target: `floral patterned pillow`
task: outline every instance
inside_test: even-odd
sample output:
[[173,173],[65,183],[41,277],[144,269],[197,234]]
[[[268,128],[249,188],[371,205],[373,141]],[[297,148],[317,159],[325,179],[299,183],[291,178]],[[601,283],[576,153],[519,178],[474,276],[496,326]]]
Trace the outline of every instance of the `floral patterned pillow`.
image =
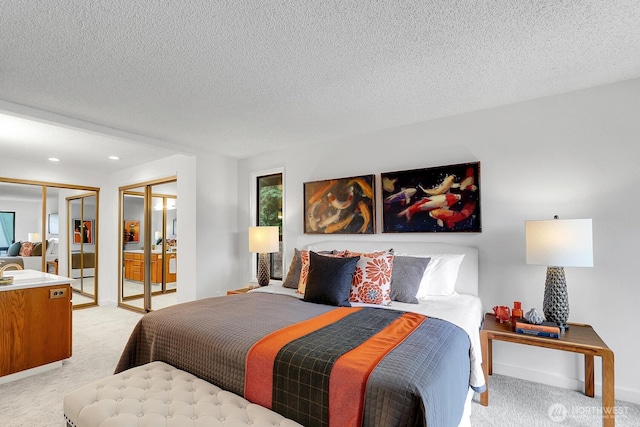
[[[300,277],[298,284],[297,293],[305,295],[306,286],[309,270],[309,250],[300,250],[300,260],[301,264]],[[318,251],[317,254],[325,256],[341,257],[345,253],[341,252],[336,254],[336,251]]]
[[349,257],[360,256],[353,277],[349,301],[354,302],[382,305],[388,305],[391,301],[390,295],[391,279],[394,258],[393,251],[384,251],[367,253],[353,252],[347,250],[345,256]]
[[31,256],[34,248],[34,243],[30,242],[22,242],[21,244],[21,248],[19,254],[21,256]]

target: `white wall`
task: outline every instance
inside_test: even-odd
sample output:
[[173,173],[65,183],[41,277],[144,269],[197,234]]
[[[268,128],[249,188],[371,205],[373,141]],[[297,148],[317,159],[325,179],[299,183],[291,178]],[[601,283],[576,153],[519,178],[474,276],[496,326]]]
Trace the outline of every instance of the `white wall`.
[[0,197],[0,211],[11,211],[15,212],[15,242],[28,241],[28,234],[32,232],[42,233],[41,217],[42,213],[42,205],[41,201],[13,200],[4,199]]
[[178,303],[216,295],[223,295],[226,289],[238,288],[237,263],[235,257],[237,193],[237,161],[210,154],[202,154],[197,157],[178,155],[114,173],[101,189],[100,212],[100,283],[99,304],[111,304],[117,302],[118,263],[118,187],[177,175],[178,234]]
[[[566,268],[571,311],[570,321],[591,324],[616,355],[616,398],[640,403],[640,370],[636,368],[640,342],[629,329],[634,322],[640,295],[635,265],[638,253],[636,245],[640,238],[640,199],[634,196],[640,180],[638,165],[640,158],[640,79],[617,84],[356,136],[343,140],[261,155],[239,162],[239,190],[238,230],[246,230],[249,225],[249,176],[255,171],[279,167],[285,167],[285,217],[284,240],[287,269],[294,248],[319,240],[322,236],[303,234],[303,182],[375,173],[379,195],[379,173],[474,161],[481,161],[481,185],[482,233],[400,234],[380,234],[381,212],[377,212],[378,235],[358,238],[387,241],[399,240],[456,242],[477,246],[480,250],[480,296],[487,311],[495,305],[512,305],[514,300],[521,300],[525,308],[541,308],[545,276],[545,267],[524,264],[524,221],[530,219],[550,219],[556,213],[562,218],[593,218],[594,268]],[[582,356],[549,350],[496,342],[494,346],[494,372],[575,389],[582,387],[584,367]],[[242,280],[250,280],[250,260],[244,231],[238,239],[240,263],[238,274]],[[601,384],[600,362],[596,360],[596,384]]]
[[[99,305],[116,304],[118,300],[119,222],[119,188],[123,186],[146,182],[159,179],[177,176],[177,190],[179,207],[180,211],[178,215],[186,224],[195,223],[195,158],[190,156],[176,155],[170,157],[113,173],[104,183],[101,189],[100,208],[99,287]],[[195,273],[196,269],[195,237],[185,232],[180,243],[178,257],[178,276],[177,297],[180,302],[194,299],[195,290],[198,286]]]
[[198,288],[192,297],[199,299],[210,296],[225,295],[226,290],[242,287],[246,283],[239,280],[238,245],[238,184],[236,178],[238,174],[238,161],[208,154],[199,154],[197,158],[197,181],[195,185],[197,205],[197,218],[195,227],[190,227],[185,231],[185,222],[182,215],[183,201],[178,199],[179,247],[181,252],[183,235],[186,232],[197,234],[197,246],[195,250],[198,256],[197,270]]

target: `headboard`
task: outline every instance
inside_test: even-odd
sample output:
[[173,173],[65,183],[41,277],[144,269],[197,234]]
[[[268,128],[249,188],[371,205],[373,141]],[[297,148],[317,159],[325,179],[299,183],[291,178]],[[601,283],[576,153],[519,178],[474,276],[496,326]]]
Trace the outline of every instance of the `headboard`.
[[370,252],[384,250],[393,248],[395,254],[414,255],[455,254],[465,254],[462,262],[457,279],[455,288],[458,293],[463,293],[477,296],[479,275],[478,270],[478,249],[474,247],[446,243],[432,242],[381,241],[349,241],[335,240],[333,241],[321,241],[308,245],[306,249],[315,251],[322,250],[341,250],[346,249],[358,252]]

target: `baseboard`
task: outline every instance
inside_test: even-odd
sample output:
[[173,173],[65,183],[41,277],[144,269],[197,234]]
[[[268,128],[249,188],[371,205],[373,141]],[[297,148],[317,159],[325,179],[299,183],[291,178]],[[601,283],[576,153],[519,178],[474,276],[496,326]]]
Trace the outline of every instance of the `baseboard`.
[[18,372],[0,377],[0,384],[4,384],[38,374],[54,369],[58,368],[63,366],[63,360],[55,362],[40,366]]
[[[502,364],[493,363],[493,372],[497,374],[518,378],[534,382],[567,389],[571,390],[584,391],[584,381],[550,374],[545,372]],[[640,404],[640,391],[616,387],[615,390],[615,399],[636,404]],[[597,396],[601,396],[601,383],[595,382],[595,391]]]

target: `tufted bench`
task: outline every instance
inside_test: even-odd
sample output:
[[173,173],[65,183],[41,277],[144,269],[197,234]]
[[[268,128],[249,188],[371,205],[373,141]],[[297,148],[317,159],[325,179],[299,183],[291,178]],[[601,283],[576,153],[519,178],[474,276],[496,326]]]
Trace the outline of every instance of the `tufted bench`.
[[262,427],[276,426],[289,427],[303,427],[297,423],[261,406],[252,403],[237,395],[219,388],[193,375],[162,362],[157,361],[131,369],[84,386],[64,396],[64,415],[69,427],[116,427],[120,426],[157,427],[239,427],[243,426]]

